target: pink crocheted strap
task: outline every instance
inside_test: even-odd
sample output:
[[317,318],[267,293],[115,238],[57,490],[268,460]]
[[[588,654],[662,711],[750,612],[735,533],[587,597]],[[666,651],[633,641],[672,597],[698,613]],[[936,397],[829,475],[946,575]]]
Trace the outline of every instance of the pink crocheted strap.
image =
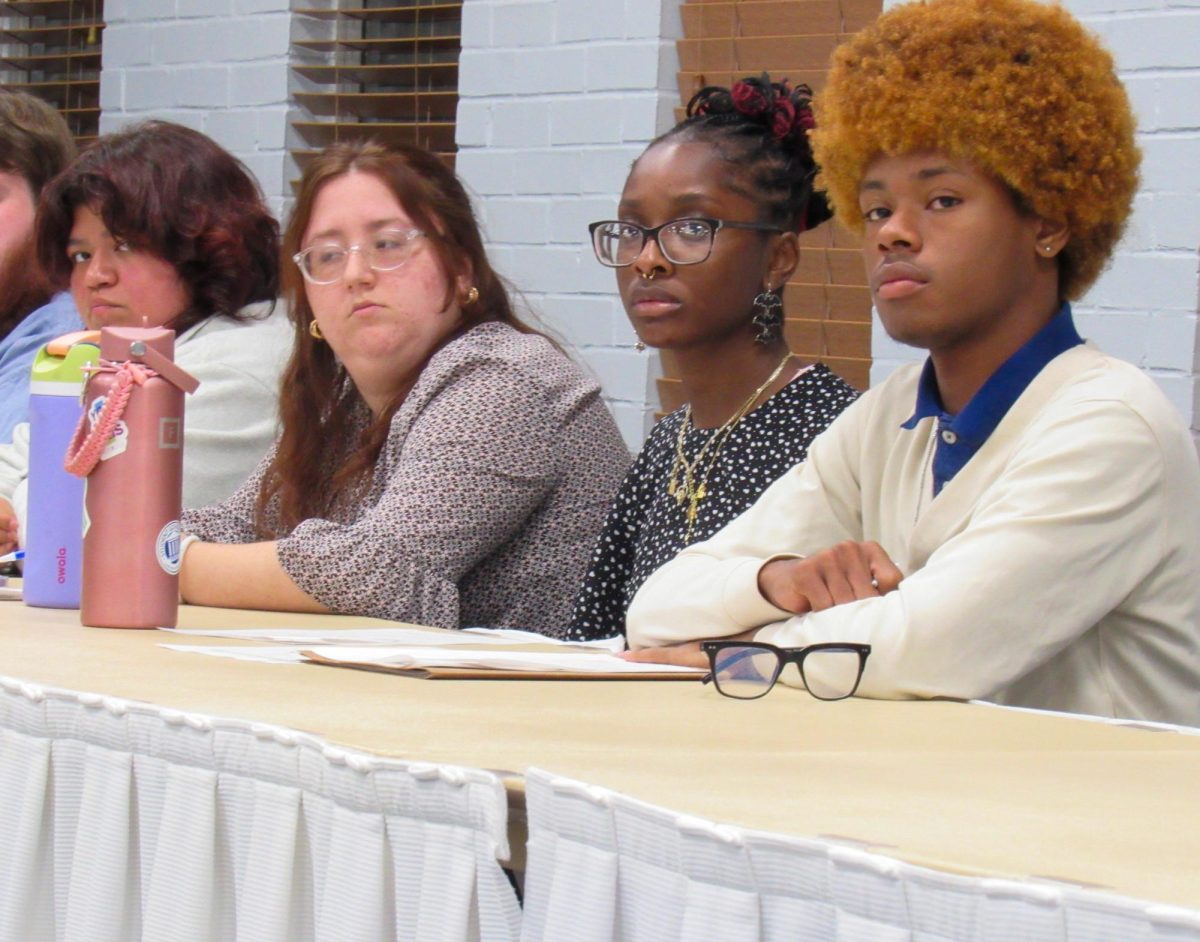
[[131,360],[118,363],[102,360],[99,367],[93,368],[91,372],[112,372],[116,374],[113,387],[109,391],[95,423],[88,433],[88,410],[84,409],[65,457],[64,468],[67,472],[80,477],[87,477],[99,462],[104,448],[114,433],[127,406],[134,385],[142,385],[157,373]]

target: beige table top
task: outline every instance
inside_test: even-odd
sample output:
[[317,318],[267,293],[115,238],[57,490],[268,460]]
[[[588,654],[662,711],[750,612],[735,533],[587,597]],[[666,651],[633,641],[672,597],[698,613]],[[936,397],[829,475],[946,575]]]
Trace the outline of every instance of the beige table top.
[[[38,609],[0,602],[0,673],[48,685],[120,696],[187,710],[277,724],[318,734],[332,742],[389,756],[465,765],[515,773],[534,765],[682,812],[772,832],[845,837],[901,859],[958,873],[1012,877],[1041,876],[1114,890],[1122,894],[1200,909],[1200,736],[1114,727],[1075,719],[948,702],[815,701],[802,691],[781,687],[760,701],[734,702],[695,682],[431,681],[311,665],[266,665],[172,652],[159,643],[225,643],[162,633],[81,628],[75,612]],[[187,627],[364,626],[381,621],[182,607],[180,624]]]

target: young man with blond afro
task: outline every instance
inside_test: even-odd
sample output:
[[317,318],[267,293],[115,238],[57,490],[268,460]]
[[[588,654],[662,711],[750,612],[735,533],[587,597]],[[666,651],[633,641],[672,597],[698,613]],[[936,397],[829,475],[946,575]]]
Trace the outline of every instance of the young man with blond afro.
[[930,352],[925,364],[902,368],[846,411],[812,446],[808,459],[769,488],[752,508],[709,540],[686,550],[647,580],[628,612],[628,638],[636,659],[707,664],[694,639],[738,636],[794,648],[822,642],[858,642],[873,646],[857,693],[875,698],[960,697],[1040,708],[1200,725],[1200,468],[1189,432],[1159,390],[1143,373],[1081,341],[1069,305],[1098,277],[1123,229],[1138,181],[1134,121],[1108,52],[1063,9],[1031,0],[932,0],[894,8],[838,51],[819,108],[816,154],[838,217],[860,232],[873,300],[889,336]]

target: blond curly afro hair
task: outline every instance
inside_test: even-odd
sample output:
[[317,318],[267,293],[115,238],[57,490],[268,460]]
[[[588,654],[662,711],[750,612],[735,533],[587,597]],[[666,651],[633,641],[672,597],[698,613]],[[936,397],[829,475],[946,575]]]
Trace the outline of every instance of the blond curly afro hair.
[[1100,273],[1123,230],[1137,185],[1140,156],[1134,141],[1135,121],[1110,55],[1091,33],[1061,8],[1033,0],[930,0],[897,6],[836,51],[827,86],[816,102],[815,156],[823,169],[821,180],[842,223],[860,232],[863,226],[857,191],[870,163],[876,158],[931,150],[971,161],[1014,190],[1023,209],[1069,227],[1069,241],[1060,255],[1060,294],[1067,299],[1080,296]]

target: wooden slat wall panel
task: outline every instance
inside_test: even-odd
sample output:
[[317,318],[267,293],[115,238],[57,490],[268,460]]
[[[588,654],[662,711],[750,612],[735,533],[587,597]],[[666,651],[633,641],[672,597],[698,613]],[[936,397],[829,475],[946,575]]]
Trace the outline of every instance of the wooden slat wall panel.
[[[822,88],[834,47],[873,21],[881,12],[881,0],[686,0],[681,8],[685,37],[677,42],[681,67],[677,77],[682,104],[703,85],[727,85],[744,76],[768,70],[772,77]],[[871,308],[865,273],[857,241],[831,221],[802,236],[802,261],[784,293],[786,320],[785,333],[792,351],[808,360],[821,360],[858,389],[869,385]],[[668,412],[684,403],[671,355],[663,353],[664,377],[657,382],[662,410]]]
[[61,112],[78,143],[85,144],[96,137],[100,123],[99,85],[104,17],[103,0],[22,0],[18,2],[0,2],[0,88],[25,90],[46,100]]
[[387,142],[413,143],[437,152],[452,166],[454,159],[462,0],[337,0],[321,7],[311,1],[295,10],[292,50],[296,107],[292,155],[299,169],[327,144],[370,136]]

